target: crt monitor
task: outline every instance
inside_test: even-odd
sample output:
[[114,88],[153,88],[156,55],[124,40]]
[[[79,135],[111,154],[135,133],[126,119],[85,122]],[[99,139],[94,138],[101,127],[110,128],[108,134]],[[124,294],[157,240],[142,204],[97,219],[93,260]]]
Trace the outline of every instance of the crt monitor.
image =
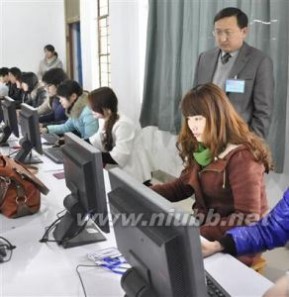
[[105,185],[104,181],[102,157],[101,152],[81,138],[72,133],[65,133],[65,143],[62,147],[64,169],[66,185],[70,191],[70,195],[66,196],[64,200],[64,205],[67,211],[57,224],[53,233],[55,240],[65,248],[91,243],[106,239],[98,229],[96,225],[103,231],[109,233],[109,226]]
[[16,154],[15,159],[23,163],[38,163],[43,162],[35,156],[32,156],[32,149],[35,149],[39,154],[43,154],[42,147],[39,125],[39,117],[37,111],[37,109],[30,106],[22,102],[21,109],[19,115],[19,123],[21,130],[22,137],[20,141],[20,151]]
[[8,139],[12,133],[17,137],[19,137],[18,121],[17,120],[16,105],[14,100],[9,97],[5,97],[5,98],[1,100],[1,104],[3,113],[3,123],[4,121],[3,133],[0,137],[0,145],[5,145]]
[[127,297],[136,296],[148,296],[153,297],[158,296],[175,297],[188,296],[192,297],[207,296],[207,291],[205,283],[205,275],[202,258],[198,223],[192,215],[186,212],[183,217],[172,210],[172,204],[146,186],[138,182],[117,167],[109,171],[109,175],[112,191],[108,194],[117,245],[121,253],[132,266],[122,277],[121,283]]

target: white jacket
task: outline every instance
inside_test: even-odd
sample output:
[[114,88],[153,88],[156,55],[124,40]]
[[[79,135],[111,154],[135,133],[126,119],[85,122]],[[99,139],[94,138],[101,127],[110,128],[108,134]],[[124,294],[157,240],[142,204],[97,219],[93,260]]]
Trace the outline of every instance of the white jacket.
[[[151,178],[151,168],[147,154],[142,145],[142,141],[135,124],[127,117],[124,115],[120,114],[118,121],[114,125],[112,129],[113,145],[113,149],[109,152],[112,158],[117,162],[118,166],[131,175],[137,179],[142,182]],[[104,120],[99,120],[99,128],[98,132],[89,138],[91,144],[102,152],[106,152],[103,146],[101,141],[104,130]]]

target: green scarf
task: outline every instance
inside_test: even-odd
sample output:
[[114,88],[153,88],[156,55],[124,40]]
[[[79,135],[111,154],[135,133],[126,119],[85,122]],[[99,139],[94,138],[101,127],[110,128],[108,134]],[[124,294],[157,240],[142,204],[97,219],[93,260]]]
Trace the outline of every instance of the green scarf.
[[212,160],[211,153],[209,149],[205,147],[202,143],[198,143],[198,147],[196,152],[193,153],[193,155],[195,159],[198,164],[204,167],[210,164]]

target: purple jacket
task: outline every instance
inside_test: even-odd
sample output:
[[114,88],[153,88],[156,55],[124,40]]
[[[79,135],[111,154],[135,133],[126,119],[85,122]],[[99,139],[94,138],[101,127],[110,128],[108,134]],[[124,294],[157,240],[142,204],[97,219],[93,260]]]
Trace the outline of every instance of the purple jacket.
[[272,249],[276,247],[284,246],[289,239],[289,187],[284,193],[282,198],[269,214],[255,224],[250,226],[242,227],[237,227],[230,230],[226,232],[226,235],[231,235],[235,243],[237,255],[249,254]]

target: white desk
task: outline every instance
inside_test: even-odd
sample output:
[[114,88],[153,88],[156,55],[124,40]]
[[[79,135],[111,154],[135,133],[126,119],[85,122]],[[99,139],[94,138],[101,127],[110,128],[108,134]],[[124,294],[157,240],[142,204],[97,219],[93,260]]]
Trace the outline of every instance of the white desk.
[[[42,203],[40,212],[34,215],[15,219],[8,219],[2,216],[0,218],[0,234],[17,246],[13,253],[11,261],[0,266],[0,274],[1,284],[0,296],[84,296],[75,268],[79,264],[93,264],[86,256],[88,252],[94,251],[98,249],[116,245],[113,234],[104,235],[109,239],[104,242],[68,249],[64,249],[55,243],[39,243],[39,239],[43,236],[44,228],[52,223],[56,217],[56,214],[63,209],[62,201],[65,195],[69,193],[64,180],[58,180],[53,176],[51,171],[45,173],[45,167],[50,169],[50,159],[43,164],[38,165],[44,169],[38,175],[46,184],[50,189],[48,196],[42,196]],[[100,268],[80,268],[81,273],[87,292],[88,296],[123,296],[120,284],[120,276],[104,270]],[[57,165],[58,169],[62,165]]]
[[[105,235],[108,240],[104,242],[68,249],[64,249],[55,243],[38,243],[44,232],[44,228],[53,222],[57,213],[63,209],[62,203],[63,199],[68,192],[64,180],[57,180],[53,175],[52,168],[61,169],[62,165],[53,164],[49,159],[43,157],[44,163],[39,165],[39,176],[50,189],[49,195],[42,197],[42,204],[40,212],[34,215],[16,219],[10,219],[0,216],[0,234],[17,246],[10,262],[0,265],[0,277],[1,283],[0,296],[63,296],[84,296],[79,279],[75,269],[78,264],[93,264],[86,258],[87,253],[103,248],[115,246],[115,241],[113,233]],[[205,269],[233,296],[260,296],[273,284],[251,269],[247,267],[229,255],[218,254],[205,260]],[[120,276],[111,272],[106,271],[100,268],[80,268],[81,273],[88,296],[123,296],[123,292],[120,286]],[[107,173],[105,172],[107,191],[110,190]]]

